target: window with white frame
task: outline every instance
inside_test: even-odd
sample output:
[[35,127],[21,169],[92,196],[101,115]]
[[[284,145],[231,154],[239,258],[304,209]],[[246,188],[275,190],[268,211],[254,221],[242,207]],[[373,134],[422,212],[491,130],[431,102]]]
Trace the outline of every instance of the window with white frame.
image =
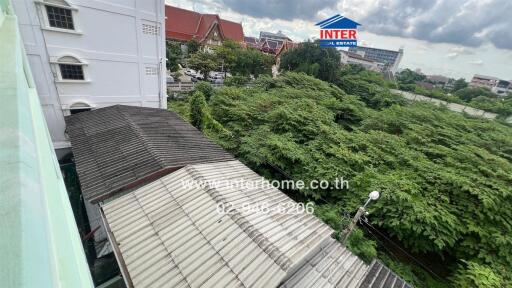
[[36,3],[40,4],[40,12],[42,16],[41,23],[44,29],[64,32],[77,33],[81,33],[77,28],[75,20],[76,18],[77,8],[73,6],[64,0],[36,0]]
[[72,13],[72,10],[70,9],[58,7],[47,5],[45,5],[46,10],[49,24],[50,27],[74,30],[74,25]]
[[87,81],[86,76],[83,67],[87,65],[76,58],[71,56],[65,56],[60,58],[54,63],[57,67],[57,75],[58,80],[65,81]]

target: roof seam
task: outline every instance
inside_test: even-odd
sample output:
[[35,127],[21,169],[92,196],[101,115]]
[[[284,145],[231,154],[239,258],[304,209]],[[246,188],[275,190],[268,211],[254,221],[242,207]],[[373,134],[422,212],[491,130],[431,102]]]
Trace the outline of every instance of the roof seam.
[[[238,209],[234,208],[233,209],[237,213],[228,213],[229,217],[241,228],[255,244],[259,247],[285,272],[291,267],[292,263],[291,259],[285,255],[282,251],[262,234],[250,221],[246,219]],[[209,181],[197,171],[195,167],[190,165],[185,167],[190,174],[201,183],[205,183],[207,187],[206,191],[215,202],[225,204],[227,208],[230,203],[216,188],[211,186]],[[243,223],[247,223],[247,227],[244,227]],[[260,242],[255,240],[261,238]],[[254,235],[250,235],[254,232]]]
[[[204,234],[202,230],[197,225],[195,221],[191,218],[189,213],[185,210],[181,204],[167,188],[166,190],[178,206],[192,223],[192,224],[197,230],[204,239],[213,249],[217,255],[221,258],[224,263],[224,265],[222,266],[228,267],[235,277],[242,285],[244,287],[246,287],[244,283],[239,277],[237,273],[230,267],[229,263],[219,252],[215,247]],[[167,187],[166,183],[160,178],[159,181],[164,187]],[[185,171],[189,172],[186,168],[185,166]],[[201,286],[205,283],[201,283],[201,285],[199,286]],[[209,278],[205,280],[206,282]]]
[[[140,208],[144,213],[144,215],[150,223],[151,227],[158,238],[162,244],[162,245],[167,252],[168,255],[170,259],[174,264],[179,272],[182,276],[188,287],[192,287],[190,283],[188,282],[187,278],[183,272],[175,261],[171,253],[166,245],[165,245],[163,240],[155,228],[153,224],[153,222],[149,217],[144,208],[144,206],[139,200],[136,193],[132,193],[137,203]],[[183,208],[174,197],[171,193],[172,200],[173,199],[177,204],[181,210],[185,210]],[[164,186],[166,186],[164,182],[160,179],[158,181]]]

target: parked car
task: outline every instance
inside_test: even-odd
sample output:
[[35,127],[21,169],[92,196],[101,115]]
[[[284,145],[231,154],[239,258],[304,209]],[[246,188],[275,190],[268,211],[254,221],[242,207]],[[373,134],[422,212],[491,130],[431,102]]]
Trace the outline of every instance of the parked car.
[[195,77],[197,73],[195,70],[189,68],[187,69],[186,69],[184,73],[185,73],[185,75],[193,77]]
[[193,77],[200,81],[203,81],[204,80],[204,76],[202,74],[198,73]]
[[216,71],[211,71],[209,74],[209,78],[214,77],[220,77],[224,78],[224,74],[225,74],[224,72]]
[[174,83],[174,78],[172,76],[168,75],[166,78],[166,82],[167,84],[171,84]]
[[223,76],[217,75],[218,76],[208,77],[208,81],[214,84],[221,84],[225,81],[224,80]]

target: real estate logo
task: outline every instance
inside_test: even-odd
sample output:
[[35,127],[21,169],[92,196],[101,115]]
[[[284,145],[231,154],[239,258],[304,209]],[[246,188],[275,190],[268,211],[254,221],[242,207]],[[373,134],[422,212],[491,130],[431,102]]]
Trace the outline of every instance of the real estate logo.
[[320,47],[344,47],[357,46],[357,26],[362,25],[352,20],[338,14],[325,20],[319,22],[314,25],[316,26],[320,26]]

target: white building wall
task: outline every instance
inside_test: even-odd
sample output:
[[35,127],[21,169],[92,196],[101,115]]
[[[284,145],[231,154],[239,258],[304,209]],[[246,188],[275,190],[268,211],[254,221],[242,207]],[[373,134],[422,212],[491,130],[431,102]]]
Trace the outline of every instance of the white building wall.
[[[55,148],[63,148],[71,146],[65,134],[64,116],[69,114],[73,104],[88,105],[94,108],[98,108],[118,104],[165,108],[165,25],[164,0],[52,0],[48,2],[72,6],[75,31],[66,31],[48,26],[44,1],[30,0],[14,0],[13,5],[19,20],[19,25],[45,115]],[[59,80],[59,71],[56,63],[62,56],[72,56],[84,64],[85,81]]]

